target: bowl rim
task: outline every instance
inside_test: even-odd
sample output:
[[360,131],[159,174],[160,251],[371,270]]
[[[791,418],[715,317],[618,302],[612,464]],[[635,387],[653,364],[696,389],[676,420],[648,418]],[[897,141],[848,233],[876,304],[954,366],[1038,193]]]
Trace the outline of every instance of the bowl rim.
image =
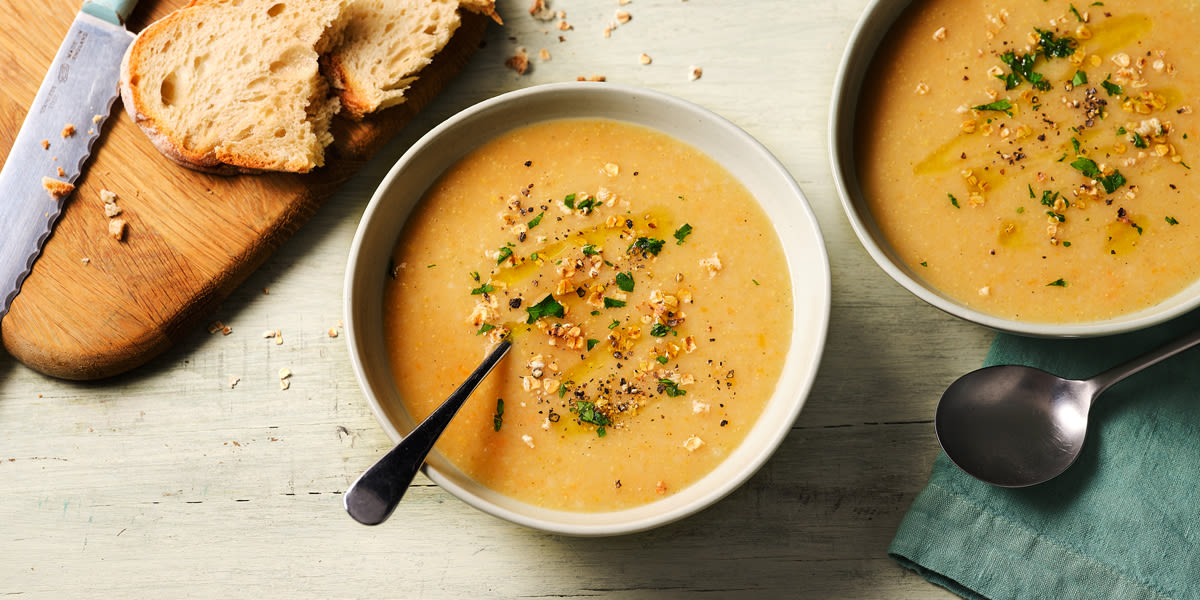
[[[698,105],[658,91],[612,83],[570,82],[533,86],[501,94],[468,107],[437,125],[411,146],[391,168],[373,194],[361,218],[350,248],[343,292],[343,308],[351,363],[361,391],[367,398],[375,418],[394,442],[403,437],[378,399],[363,359],[364,346],[356,323],[357,275],[368,260],[364,255],[365,240],[378,212],[406,167],[427,148],[472,119],[503,106],[523,103],[534,97],[567,94],[584,94],[602,97],[632,96],[638,101],[664,105],[700,120],[703,126],[714,127],[738,139],[746,152],[761,160],[780,185],[788,188],[788,203],[794,202],[794,214],[784,219],[795,221],[809,238],[794,244],[805,244],[805,252],[814,251],[822,276],[820,281],[807,281],[807,292],[812,298],[817,327],[807,329],[803,335],[810,347],[802,358],[794,359],[801,333],[794,330],[785,361],[785,369],[795,360],[803,360],[801,375],[780,374],[780,388],[787,378],[792,385],[783,391],[778,388],[764,407],[763,416],[785,394],[791,395],[770,434],[737,468],[735,474],[687,502],[679,501],[662,512],[648,509],[685,494],[686,487],[668,498],[630,509],[597,513],[558,511],[512,501],[542,515],[578,517],[591,514],[612,516],[631,515],[629,521],[565,523],[561,520],[538,518],[498,504],[495,500],[500,495],[477,484],[483,490],[468,490],[427,461],[422,470],[431,480],[474,508],[508,521],[542,531],[575,536],[607,536],[639,532],[671,523],[707,508],[741,486],[763,466],[783,442],[812,391],[826,343],[832,302],[831,269],[823,236],[809,201],[785,167],[755,138],[726,119]],[[522,126],[560,118],[538,116],[499,128],[480,142],[471,141],[458,158],[490,139]],[[708,474],[687,487],[696,486],[730,463],[743,447],[749,447],[745,440]],[[795,284],[795,268],[787,251],[788,243],[781,237],[792,278],[794,304],[802,298]],[[764,421],[761,415],[745,439],[759,433]],[[632,118],[625,121],[651,128],[655,127]],[[794,307],[793,323],[799,323],[799,306]],[[573,118],[587,118],[596,116],[580,113]],[[455,158],[441,168],[457,162]],[[779,236],[779,225],[773,223]]]
[[1042,338],[1079,338],[1105,336],[1136,331],[1168,321],[1200,307],[1200,281],[1155,305],[1136,312],[1107,319],[1074,323],[1052,323],[1019,321],[982,312],[945,295],[911,275],[872,230],[874,223],[862,215],[868,212],[857,182],[857,172],[854,154],[854,124],[862,80],[881,43],[897,20],[916,0],[872,0],[865,9],[849,37],[834,79],[828,123],[829,159],[835,187],[844,213],[860,243],[877,265],[897,283],[928,304],[948,314],[999,332]]

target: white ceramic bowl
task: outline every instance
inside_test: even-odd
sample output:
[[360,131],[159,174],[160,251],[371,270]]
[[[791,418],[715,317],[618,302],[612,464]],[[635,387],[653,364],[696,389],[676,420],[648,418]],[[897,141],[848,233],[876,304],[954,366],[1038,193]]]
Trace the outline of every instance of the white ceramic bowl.
[[821,233],[805,197],[783,166],[757,141],[729,122],[697,106],[660,93],[606,83],[570,83],[535,87],[505,94],[462,111],[425,135],[398,160],[370,201],[351,246],[344,291],[346,326],[353,368],[377,418],[394,441],[415,425],[406,414],[393,421],[382,406],[401,406],[388,362],[382,330],[382,305],[388,260],[411,210],[435,179],[467,153],[506,131],[535,122],[563,118],[606,118],[654,128],[700,148],[736,175],[760,201],[773,222],[785,249],[794,293],[794,331],[781,380],[773,396],[743,444],[707,476],[691,486],[650,505],[615,512],[579,513],[550,510],[522,503],[496,493],[471,480],[435,452],[426,462],[425,473],[443,488],[478,509],[513,522],[546,531],[572,535],[613,535],[645,530],[685,517],[719,500],[749,478],[767,460],[788,433],[804,403],[816,373],[825,342],[830,304],[830,271]]
[[867,70],[881,42],[902,13],[915,0],[874,0],[867,8],[849,39],[834,85],[829,125],[830,151],[834,177],[844,210],[861,243],[879,266],[899,284],[926,302],[954,316],[1000,331],[1035,337],[1091,337],[1133,331],[1167,321],[1200,306],[1200,281],[1158,305],[1141,311],[1105,320],[1066,324],[1048,324],[1007,319],[981,312],[947,296],[929,285],[897,256],[880,231],[868,208],[857,178],[854,129],[859,96]]

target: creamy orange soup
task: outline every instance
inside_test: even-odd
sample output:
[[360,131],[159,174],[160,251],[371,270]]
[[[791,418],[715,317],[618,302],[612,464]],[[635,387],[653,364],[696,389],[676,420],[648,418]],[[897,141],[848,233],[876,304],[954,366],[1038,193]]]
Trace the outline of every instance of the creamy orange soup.
[[1132,313],[1172,297],[1200,277],[1200,222],[1193,167],[1200,167],[1195,141],[1199,131],[1192,104],[1200,101],[1200,45],[1191,42],[1200,28],[1200,6],[1193,1],[1154,2],[1107,0],[1101,4],[1055,0],[918,0],[907,11],[878,52],[866,81],[856,131],[859,176],[869,207],[888,241],[913,272],[954,299],[990,314],[1031,322],[1088,322]]
[[782,247],[760,205],[729,172],[696,149],[650,129],[605,120],[561,120],[515,130],[474,151],[440,178],[412,214],[395,250],[393,276],[386,289],[385,327],[393,373],[405,407],[384,407],[423,419],[461,382],[496,341],[510,335],[515,347],[471,398],[435,448],[453,464],[476,481],[503,494],[539,506],[572,511],[606,511],[642,505],[675,493],[707,474],[740,444],[776,388],[791,333],[792,293]]

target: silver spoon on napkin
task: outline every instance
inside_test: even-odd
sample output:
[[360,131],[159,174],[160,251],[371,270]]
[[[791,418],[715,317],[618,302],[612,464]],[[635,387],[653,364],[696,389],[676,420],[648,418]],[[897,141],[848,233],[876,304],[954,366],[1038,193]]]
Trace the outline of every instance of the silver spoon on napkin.
[[466,400],[512,346],[510,340],[504,340],[493,349],[482,362],[448,398],[383,457],[366,471],[349,487],[344,496],[344,506],[352,518],[363,524],[376,525],[385,521],[397,506],[437,440]]
[[939,442],[951,461],[968,474],[984,482],[1005,487],[1025,487],[1044,482],[1064,472],[1078,458],[1084,442],[1090,408],[1098,396],[1113,385],[1146,368],[1200,344],[1199,330],[1084,381],[1064,379],[1033,367],[1010,365],[987,367],[959,377],[942,395],[935,413],[935,429]]

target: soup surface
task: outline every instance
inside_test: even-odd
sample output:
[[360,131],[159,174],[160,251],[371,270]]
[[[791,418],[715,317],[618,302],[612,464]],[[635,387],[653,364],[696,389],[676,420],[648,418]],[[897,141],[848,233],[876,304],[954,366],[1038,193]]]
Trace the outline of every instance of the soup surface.
[[908,9],[879,50],[864,85],[856,134],[859,178],[870,209],[888,241],[912,272],[949,296],[986,313],[1031,322],[1084,322],[1115,317],[1150,307],[1181,291],[1200,276],[1200,219],[1195,180],[1197,123],[1193,108],[1200,90],[1200,45],[1187,43],[1200,28],[1200,8],[1195,1],[1151,2],[1112,0],[1096,3],[1055,0],[918,0]]
[[[740,444],[774,392],[792,333],[792,290],[782,247],[762,209],[741,183],[708,156],[666,135],[634,125],[604,120],[557,120],[514,130],[475,150],[442,176],[413,211],[393,255],[394,267],[385,292],[385,337],[404,411],[423,420],[468,375],[495,342],[510,335],[515,346],[464,407],[435,448],[467,476],[507,496],[539,506],[570,511],[607,511],[642,505],[674,493],[707,474]],[[395,416],[402,407],[384,407]]]

